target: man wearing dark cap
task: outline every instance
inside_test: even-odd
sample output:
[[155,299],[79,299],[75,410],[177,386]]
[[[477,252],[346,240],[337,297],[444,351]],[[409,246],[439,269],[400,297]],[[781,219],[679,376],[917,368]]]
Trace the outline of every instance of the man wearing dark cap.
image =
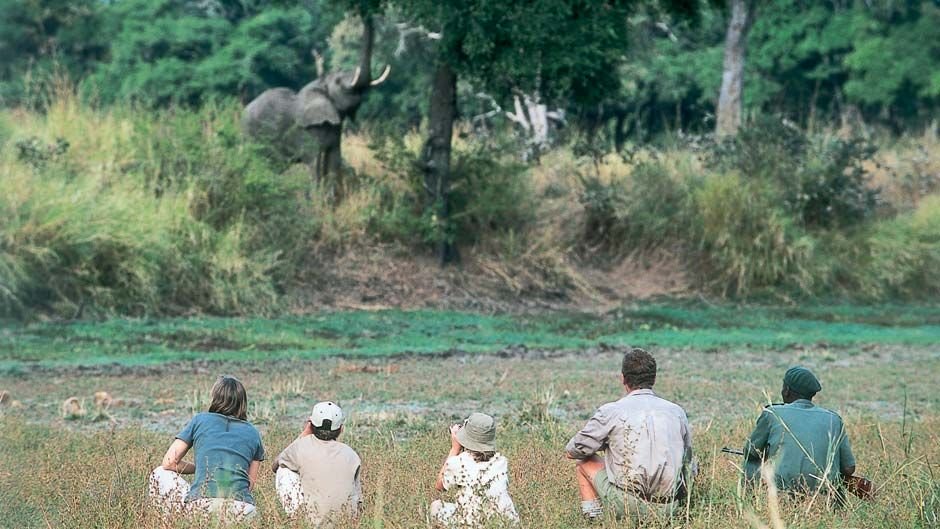
[[841,417],[832,411],[815,405],[811,399],[822,389],[817,377],[808,369],[798,366],[789,369],[783,378],[782,397],[785,404],[773,404],[766,407],[759,418],[754,430],[745,444],[745,478],[750,482],[759,479],[761,462],[767,461],[773,465],[776,485],[779,489],[796,492],[838,491],[843,480],[855,472],[855,461]]

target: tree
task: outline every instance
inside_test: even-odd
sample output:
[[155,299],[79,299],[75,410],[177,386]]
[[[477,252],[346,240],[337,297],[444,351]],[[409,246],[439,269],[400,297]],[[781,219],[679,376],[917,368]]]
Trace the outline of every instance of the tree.
[[[500,100],[505,108],[515,93],[536,94],[547,103],[562,101],[579,104],[595,103],[615,91],[620,83],[616,66],[622,59],[628,18],[633,2],[596,0],[582,1],[565,0],[506,2],[494,2],[483,0],[409,0],[400,3],[403,14],[413,16],[415,22],[441,34],[432,78],[428,119],[428,133],[421,155],[421,164],[430,201],[435,209],[435,221],[444,227],[448,224],[451,146],[454,122],[459,114],[456,97],[458,80],[464,78]],[[438,252],[442,264],[456,261],[459,253],[442,228]],[[692,2],[676,1],[670,4],[689,7]]]
[[929,125],[938,119],[937,109],[940,104],[940,6],[926,2],[912,2],[887,5],[884,12],[867,12],[866,17],[857,24],[853,49],[844,59],[851,77],[845,84],[845,92],[849,101],[861,105],[869,115],[886,123],[900,134],[908,124]]
[[32,103],[27,98],[38,82],[40,91],[51,76],[58,75],[76,80],[87,74],[107,54],[109,34],[101,29],[101,21],[104,4],[96,0],[0,0],[0,99],[0,104]]
[[208,98],[237,96],[245,102],[271,86],[299,87],[315,76],[315,63],[311,55],[312,48],[323,49],[332,27],[343,16],[320,2],[305,2],[303,6],[280,0],[260,0],[253,2],[174,0],[118,0],[106,8],[105,19],[114,32],[109,60],[99,66],[83,87],[105,103],[123,100],[133,100],[157,107],[173,104],[198,105]]
[[742,122],[744,75],[747,40],[748,34],[753,23],[756,4],[755,0],[731,0],[731,11],[726,35],[723,68],[722,81],[716,115],[716,133],[719,137],[735,135]]

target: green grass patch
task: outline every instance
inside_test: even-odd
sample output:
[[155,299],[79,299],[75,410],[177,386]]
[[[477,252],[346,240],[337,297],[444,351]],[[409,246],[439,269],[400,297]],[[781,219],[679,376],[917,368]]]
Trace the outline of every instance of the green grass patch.
[[673,302],[624,307],[606,314],[556,313],[533,315],[487,315],[447,311],[420,311],[338,312],[270,319],[255,318],[121,319],[98,322],[15,324],[0,329],[0,368],[11,372],[25,365],[90,365],[115,362],[129,365],[150,364],[179,360],[214,359],[233,361],[316,358],[339,355],[377,357],[406,353],[425,354],[453,351],[487,353],[518,344],[541,349],[579,349],[599,344],[652,346],[695,349],[736,348],[771,349],[805,345],[905,344],[922,345],[940,343],[940,307],[899,305],[859,306],[840,305],[799,307],[715,305]]

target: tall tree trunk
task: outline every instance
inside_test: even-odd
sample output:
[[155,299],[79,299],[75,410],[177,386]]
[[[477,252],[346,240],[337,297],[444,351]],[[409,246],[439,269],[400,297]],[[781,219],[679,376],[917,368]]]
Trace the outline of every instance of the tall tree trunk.
[[716,134],[720,137],[736,135],[742,121],[743,103],[743,87],[747,36],[754,18],[755,0],[731,0],[731,15],[726,36],[722,81],[716,116]]
[[[456,89],[457,75],[449,65],[442,61],[436,67],[432,82],[429,110],[429,127],[428,136],[423,148],[422,159],[425,176],[425,185],[431,199],[437,208],[436,214],[438,223],[446,225],[448,218],[448,194],[450,182],[450,167],[453,127],[457,111]],[[447,240],[447,234],[442,234],[438,249],[441,266],[460,260],[456,246]]]

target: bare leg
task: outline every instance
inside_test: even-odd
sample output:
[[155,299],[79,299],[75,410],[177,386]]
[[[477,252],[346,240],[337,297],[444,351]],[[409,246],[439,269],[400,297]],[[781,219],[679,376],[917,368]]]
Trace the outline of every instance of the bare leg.
[[598,500],[599,496],[594,486],[594,478],[597,473],[605,468],[605,463],[603,459],[597,456],[593,456],[585,460],[579,460],[576,464],[576,473],[580,494],[582,501]]

